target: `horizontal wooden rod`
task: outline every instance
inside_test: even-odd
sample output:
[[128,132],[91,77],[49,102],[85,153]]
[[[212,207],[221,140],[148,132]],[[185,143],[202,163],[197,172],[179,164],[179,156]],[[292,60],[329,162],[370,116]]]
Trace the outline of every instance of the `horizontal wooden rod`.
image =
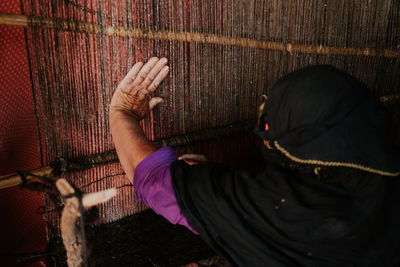
[[[0,176],[0,189],[8,188],[14,186],[18,185],[22,183],[22,180],[21,175],[15,172],[7,175]],[[45,167],[28,171],[30,172],[26,174],[26,181],[30,181],[38,179],[34,176],[47,177],[51,176],[54,170],[54,167],[49,166],[45,166]]]
[[[153,141],[153,144],[157,147],[169,146],[177,148],[178,147],[185,147],[205,143],[217,143],[230,138],[245,137],[243,136],[249,135],[254,127],[254,121],[247,121],[242,123],[237,123],[215,128],[202,130],[184,135],[173,136]],[[115,150],[109,150],[111,151],[102,152],[97,154],[93,154],[66,160],[59,158],[49,166],[25,172],[25,177],[27,182],[38,179],[36,176],[47,178],[55,176],[60,176],[61,174],[86,170],[94,167],[108,164],[118,162],[118,157]],[[23,183],[20,173],[16,172],[4,176],[0,176],[0,189],[16,186]]]
[[329,55],[362,56],[372,56],[379,57],[396,58],[400,57],[400,51],[387,49],[360,48],[352,47],[337,47],[321,45],[311,45],[275,42],[271,41],[264,41],[255,39],[231,37],[223,35],[195,32],[159,30],[122,27],[114,27],[110,25],[99,25],[99,24],[61,19],[56,19],[33,17],[4,13],[0,13],[0,25],[6,25],[24,27],[38,27],[52,29],[58,29],[64,31],[80,32],[94,34],[101,34],[139,39],[161,40],[168,41],[189,42],[223,45],[286,52],[290,54],[295,53],[306,54]]

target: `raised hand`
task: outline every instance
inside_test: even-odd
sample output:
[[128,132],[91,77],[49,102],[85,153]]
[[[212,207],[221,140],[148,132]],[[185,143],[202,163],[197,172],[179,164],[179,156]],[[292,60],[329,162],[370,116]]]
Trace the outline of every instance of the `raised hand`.
[[157,105],[163,102],[163,99],[159,97],[151,97],[152,94],[163,80],[165,79],[169,71],[169,67],[167,66],[168,60],[165,58],[158,59],[157,57],[152,57],[144,66],[142,62],[136,63],[131,69],[123,80],[119,84],[112,98],[110,109],[129,111],[132,112],[137,120],[141,120],[147,113]]

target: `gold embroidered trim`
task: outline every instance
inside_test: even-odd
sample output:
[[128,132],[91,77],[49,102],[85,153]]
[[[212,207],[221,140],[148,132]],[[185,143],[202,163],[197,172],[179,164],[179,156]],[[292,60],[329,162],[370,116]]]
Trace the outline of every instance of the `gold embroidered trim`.
[[274,147],[270,147],[272,146],[270,145],[268,140],[264,140],[263,142],[266,147],[270,150],[274,149],[272,148]]
[[292,155],[285,149],[279,145],[277,141],[274,141],[274,146],[280,151],[287,157],[293,161],[296,162],[304,164],[317,165],[327,166],[338,167],[340,166],[353,168],[361,170],[368,172],[386,176],[396,176],[400,175],[400,171],[392,173],[393,172],[387,172],[356,164],[352,163],[338,162],[329,162],[317,160],[306,160],[298,158]]

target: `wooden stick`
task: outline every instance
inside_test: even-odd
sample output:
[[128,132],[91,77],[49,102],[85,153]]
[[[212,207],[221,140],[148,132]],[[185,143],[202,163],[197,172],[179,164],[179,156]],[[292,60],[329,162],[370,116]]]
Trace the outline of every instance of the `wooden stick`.
[[24,27],[28,27],[28,19],[26,16],[13,14],[1,13],[0,14],[0,25],[6,25]]
[[[87,266],[86,257],[82,254],[87,254],[87,242],[83,232],[77,226],[78,217],[79,218],[83,216],[80,212],[78,196],[65,198],[65,205],[62,212],[60,226],[63,242],[67,256],[67,262],[69,267]],[[105,202],[114,197],[117,193],[117,188],[112,188],[110,189],[93,193],[83,194],[82,199],[82,208],[87,209]],[[74,188],[64,179],[59,179],[56,183],[57,188],[63,197],[76,193]],[[84,229],[82,225],[81,223],[81,229]]]
[[[18,185],[22,183],[22,179],[20,175],[17,173],[11,173],[13,174],[3,175],[5,176],[0,176],[0,189],[2,189]],[[35,180],[38,178],[34,178],[36,177],[29,175],[32,174],[38,176],[47,177],[51,176],[54,170],[54,168],[50,166],[45,166],[45,167],[37,169],[32,170],[27,173],[26,178],[27,181]]]
[[93,34],[105,34],[111,36],[116,35],[122,37],[141,39],[159,40],[185,42],[191,42],[224,45],[266,50],[279,51],[286,52],[290,54],[295,53],[306,54],[329,55],[362,56],[370,56],[392,58],[396,58],[400,57],[400,51],[387,49],[360,48],[350,47],[336,47],[320,45],[312,45],[285,43],[259,40],[247,38],[238,38],[215,34],[210,34],[197,32],[173,31],[158,31],[150,29],[115,27],[108,25],[102,25],[79,21],[71,21],[63,19],[55,20],[47,18],[31,17],[20,15],[0,13],[0,25],[6,25],[24,27],[38,27],[52,29],[56,28],[65,31],[81,32]]
[[[205,142],[209,143],[214,142],[231,137],[243,136],[253,128],[253,121],[246,121],[239,124],[232,124],[221,127],[202,130],[197,132],[193,132],[183,136],[173,136],[153,141],[154,145],[157,147],[169,146],[176,147],[180,147]],[[67,160],[63,160],[56,162],[52,166],[60,166],[56,168],[49,166],[27,172],[27,181],[34,179],[36,179],[28,174],[31,174],[48,178],[54,174],[54,172],[69,172],[80,171],[113,162],[118,162],[118,158],[115,150],[108,151]],[[18,185],[22,183],[22,177],[17,173],[13,173],[4,176],[0,176],[0,189],[6,188]]]

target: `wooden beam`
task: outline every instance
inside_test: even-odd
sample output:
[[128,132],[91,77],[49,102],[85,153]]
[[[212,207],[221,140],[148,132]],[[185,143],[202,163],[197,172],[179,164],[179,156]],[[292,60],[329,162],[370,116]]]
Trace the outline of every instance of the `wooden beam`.
[[[2,189],[18,185],[22,183],[22,177],[17,172],[6,175],[0,176],[0,189]],[[50,166],[48,166],[41,168],[32,170],[27,173],[26,178],[27,181],[36,180],[37,178],[33,177],[36,176],[47,177],[51,176],[54,170],[54,168]],[[35,175],[34,176],[30,175],[31,174]]]
[[212,34],[197,32],[175,31],[159,31],[151,29],[132,28],[122,27],[114,27],[110,25],[102,25],[79,21],[73,21],[62,19],[56,21],[50,18],[30,17],[12,14],[0,13],[0,25],[4,25],[24,27],[38,27],[52,29],[56,28],[65,31],[80,32],[92,34],[103,34],[111,36],[118,35],[116,36],[138,39],[142,39],[200,43],[233,46],[265,50],[279,51],[289,53],[328,55],[361,56],[367,56],[393,58],[400,58],[400,51],[387,49],[360,48],[352,47],[338,47],[319,45],[312,45],[276,42],[246,38],[231,37],[217,34]]
[[[214,143],[231,138],[249,135],[254,127],[254,121],[250,120],[240,123],[232,124],[220,127],[202,130],[197,132],[193,132],[186,135],[173,136],[153,141],[153,144],[157,147],[169,146],[176,147],[182,147],[206,142],[207,143]],[[37,179],[33,175],[48,178],[52,176],[56,173],[58,174],[62,173],[79,171],[114,162],[118,162],[118,158],[115,150],[111,150],[103,152],[70,159],[69,160],[59,159],[49,166],[46,166],[42,168],[28,171],[26,177],[27,181],[33,180]],[[22,183],[22,177],[16,172],[4,176],[0,176],[0,189],[6,188],[18,185]]]

